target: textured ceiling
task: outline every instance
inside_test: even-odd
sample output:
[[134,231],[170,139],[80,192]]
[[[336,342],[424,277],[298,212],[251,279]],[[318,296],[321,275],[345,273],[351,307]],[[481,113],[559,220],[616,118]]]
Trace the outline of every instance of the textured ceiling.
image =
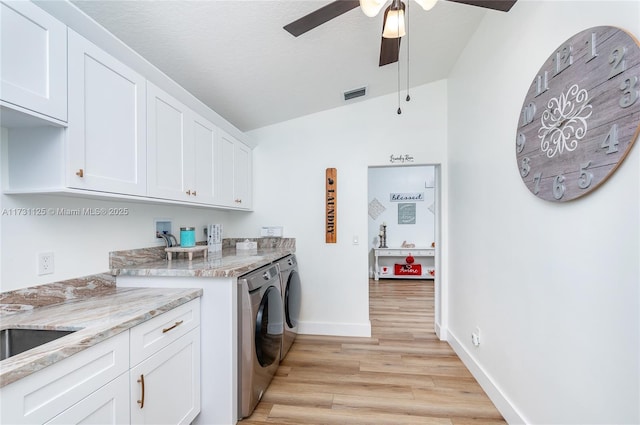
[[[289,1],[247,0],[223,1],[130,1],[93,0],[72,2],[149,61],[242,131],[246,131],[320,111],[344,105],[343,91],[368,85],[367,99],[397,91],[399,74],[402,89],[406,90],[407,70],[411,87],[446,78],[485,13],[503,13],[441,0],[431,11],[423,11],[413,0],[409,4],[409,38],[403,38],[399,73],[397,64],[378,67],[382,15],[369,19],[357,8],[297,38],[282,29],[284,25],[327,4],[330,0]],[[394,113],[398,105],[389,104],[389,112]],[[407,68],[407,45],[409,45],[409,64]]]

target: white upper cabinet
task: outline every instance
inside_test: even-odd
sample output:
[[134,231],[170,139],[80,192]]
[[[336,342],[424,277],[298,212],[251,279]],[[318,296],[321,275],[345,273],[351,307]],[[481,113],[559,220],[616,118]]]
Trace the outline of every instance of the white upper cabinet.
[[147,86],[148,171],[149,180],[148,191],[149,196],[211,205],[215,203],[214,195],[215,141],[217,130],[214,125],[188,108],[180,102],[148,81]]
[[62,121],[67,121],[67,27],[30,2],[22,1],[3,2],[0,5],[0,38],[1,42],[0,75],[0,96],[4,106],[30,114],[41,114]]
[[[153,74],[142,57],[131,58],[130,50],[119,43],[107,52],[67,26],[46,13],[32,2],[0,0],[1,24],[1,57],[0,126],[8,128],[7,153],[3,165],[7,170],[3,193],[74,193],[82,196],[135,199],[140,201],[250,210],[252,206],[252,149],[221,129],[219,125],[238,135],[226,122],[164,76]],[[82,33],[88,37],[105,29],[90,29],[94,23],[88,22]],[[138,74],[139,68],[156,78],[157,86],[148,80],[152,76]]]
[[191,193],[192,179],[190,172],[193,149],[192,137],[188,133],[191,127],[187,125],[189,111],[187,107],[151,83],[147,84],[147,135],[148,195],[160,198],[190,201],[192,197]]
[[217,163],[219,164],[217,176],[217,187],[218,201],[221,205],[241,209],[251,209],[252,205],[252,153],[250,148],[230,135],[222,131],[221,132],[217,148],[219,153]]
[[214,205],[216,202],[216,188],[215,184],[216,158],[215,146],[219,131],[212,123],[196,114],[190,123],[193,127],[193,135],[195,157],[193,165],[194,183],[193,194],[196,202]]
[[69,88],[68,167],[67,171],[68,187],[132,195],[146,195],[146,117],[145,78],[132,70],[75,32],[68,30]]

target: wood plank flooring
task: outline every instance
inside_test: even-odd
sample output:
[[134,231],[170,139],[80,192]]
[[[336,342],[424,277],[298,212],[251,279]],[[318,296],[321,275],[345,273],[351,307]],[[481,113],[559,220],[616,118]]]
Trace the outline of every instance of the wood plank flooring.
[[258,406],[250,417],[240,421],[238,425],[277,424],[315,424],[339,425],[354,424],[379,425],[403,424],[482,425],[506,423],[479,385],[447,343],[438,340],[434,332],[434,294],[433,281],[388,279],[376,282],[370,279],[370,316],[372,327],[372,338],[331,337],[299,335]]

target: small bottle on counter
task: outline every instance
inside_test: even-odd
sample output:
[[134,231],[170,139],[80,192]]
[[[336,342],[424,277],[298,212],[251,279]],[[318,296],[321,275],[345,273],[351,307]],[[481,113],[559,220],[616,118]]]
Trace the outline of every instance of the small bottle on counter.
[[195,246],[195,227],[180,227],[180,247],[191,247]]

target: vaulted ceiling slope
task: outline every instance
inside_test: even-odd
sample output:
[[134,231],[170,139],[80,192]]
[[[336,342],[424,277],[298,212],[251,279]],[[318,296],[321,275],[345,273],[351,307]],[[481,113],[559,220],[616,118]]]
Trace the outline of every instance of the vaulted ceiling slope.
[[[409,3],[409,38],[402,41],[398,74],[398,64],[378,67],[382,19],[366,17],[358,7],[296,38],[284,30],[283,26],[325,5],[332,0],[284,1],[255,0],[163,1],[72,0],[74,4],[166,74],[242,131],[246,131],[344,105],[343,91],[368,86],[366,99],[395,92],[398,87],[398,76],[405,91],[408,72],[411,87],[445,78],[476,29],[485,13],[502,13],[442,0],[428,13],[414,3]],[[389,104],[390,115],[394,114],[397,106]],[[409,46],[409,64],[407,68],[407,46]]]

